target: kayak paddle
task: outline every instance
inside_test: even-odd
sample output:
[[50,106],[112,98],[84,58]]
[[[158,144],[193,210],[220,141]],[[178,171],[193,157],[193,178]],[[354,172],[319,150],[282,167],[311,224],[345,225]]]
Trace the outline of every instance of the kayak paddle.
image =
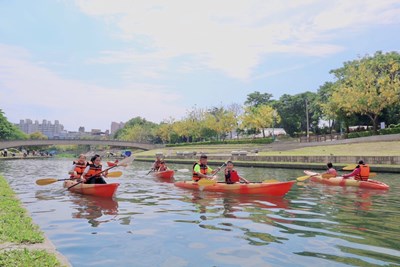
[[116,172],[111,172],[107,174],[106,178],[114,178],[119,177],[123,174],[122,173],[121,171],[114,171]]
[[39,185],[45,185],[52,184],[52,183],[60,181],[72,180],[74,180],[69,178],[63,179],[47,178],[42,178],[44,179],[40,179],[36,181],[36,184]]

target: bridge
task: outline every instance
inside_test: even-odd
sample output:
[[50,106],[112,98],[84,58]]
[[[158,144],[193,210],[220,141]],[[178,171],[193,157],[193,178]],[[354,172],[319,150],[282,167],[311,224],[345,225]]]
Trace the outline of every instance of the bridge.
[[0,149],[13,148],[25,147],[32,146],[37,146],[60,145],[105,145],[117,147],[125,147],[136,148],[144,150],[149,150],[164,147],[164,145],[158,145],[152,144],[140,143],[125,141],[111,140],[87,139],[46,139],[42,140],[0,140]]

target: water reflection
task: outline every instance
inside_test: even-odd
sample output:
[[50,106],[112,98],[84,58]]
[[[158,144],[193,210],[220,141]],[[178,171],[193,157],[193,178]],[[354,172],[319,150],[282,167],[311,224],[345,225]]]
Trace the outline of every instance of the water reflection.
[[[391,185],[390,191],[368,190],[328,186],[306,182],[294,186],[285,197],[275,198],[264,196],[234,195],[220,193],[185,190],[176,187],[171,183],[162,182],[146,175],[150,163],[138,163],[123,169],[123,176],[114,180],[121,184],[114,199],[97,198],[67,192],[56,183],[43,187],[32,185],[32,181],[42,177],[44,168],[48,177],[64,178],[71,161],[52,159],[39,161],[0,162],[0,169],[31,213],[34,219],[64,254],[70,258],[74,266],[230,266],[297,266],[394,265],[400,261],[399,211],[400,199],[397,193],[400,189],[400,182],[395,175],[385,175],[383,181]],[[298,170],[251,168],[241,168],[240,173],[249,180],[260,181],[267,179],[289,180],[298,175]],[[176,173],[175,180],[190,180],[190,173]],[[177,169],[187,168],[187,165],[170,166]]]
[[79,196],[71,198],[71,202],[73,203],[72,207],[77,211],[72,212],[72,217],[78,219],[86,219],[92,227],[97,227],[101,224],[111,222],[109,221],[114,221],[118,214],[118,203],[115,199],[97,197],[93,196]]

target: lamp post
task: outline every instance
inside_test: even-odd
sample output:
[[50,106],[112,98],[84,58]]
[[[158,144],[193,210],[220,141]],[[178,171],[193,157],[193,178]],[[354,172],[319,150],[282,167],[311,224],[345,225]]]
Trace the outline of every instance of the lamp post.
[[306,113],[306,128],[307,142],[309,142],[309,119],[308,104],[307,99],[305,99]]
[[275,141],[275,135],[274,130],[275,126],[275,122],[277,114],[276,110],[273,110],[273,128],[272,133],[273,141]]

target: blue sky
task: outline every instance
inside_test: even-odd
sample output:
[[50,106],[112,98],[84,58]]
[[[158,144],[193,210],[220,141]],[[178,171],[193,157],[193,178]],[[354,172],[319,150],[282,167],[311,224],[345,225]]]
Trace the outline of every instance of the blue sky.
[[243,104],[248,94],[257,91],[271,93],[276,100],[283,94],[295,94],[307,91],[315,91],[325,82],[333,79],[329,71],[342,66],[343,62],[378,51],[400,51],[400,1],[382,0],[324,1],[320,0],[232,1],[228,0],[178,1],[85,0],[65,1],[45,0],[29,1],[15,0],[11,1],[0,1],[0,107],[11,122],[17,123],[20,119],[47,120],[60,120],[67,130],[77,130],[79,126],[85,126],[87,130],[94,128],[109,129],[112,121],[126,121],[135,116],[140,116],[155,122],[170,118],[180,119],[195,105],[202,108],[236,103]]

